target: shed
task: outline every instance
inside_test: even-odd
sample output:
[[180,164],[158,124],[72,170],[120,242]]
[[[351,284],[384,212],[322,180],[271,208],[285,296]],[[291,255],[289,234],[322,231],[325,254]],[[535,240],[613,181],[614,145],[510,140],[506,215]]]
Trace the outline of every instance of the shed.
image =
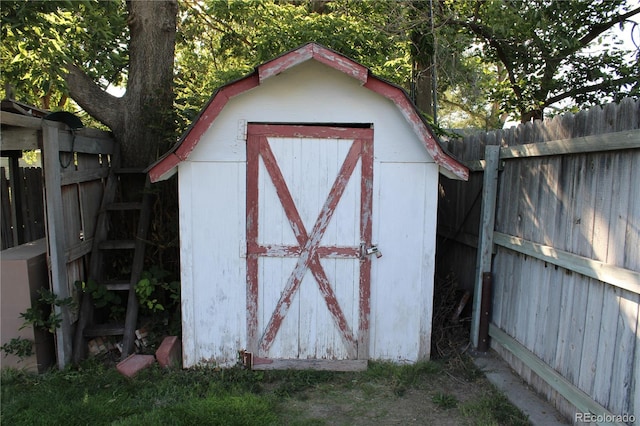
[[211,362],[224,367],[237,363],[239,351],[254,368],[284,368],[361,369],[371,359],[411,362],[430,358],[430,349],[439,172],[454,178],[467,180],[468,169],[444,152],[404,90],[375,76],[365,67],[340,54],[312,42],[258,66],[252,74],[218,89],[179,142],[148,170],[153,183],[178,173],[184,367]]

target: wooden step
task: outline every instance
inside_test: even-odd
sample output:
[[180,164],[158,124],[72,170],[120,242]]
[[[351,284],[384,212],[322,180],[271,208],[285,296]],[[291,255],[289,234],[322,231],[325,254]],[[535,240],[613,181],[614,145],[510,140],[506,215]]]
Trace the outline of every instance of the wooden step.
[[108,205],[106,209],[110,211],[115,211],[136,210],[140,210],[142,207],[142,202],[119,202],[115,203],[112,203]]
[[102,250],[108,250],[129,249],[135,249],[135,240],[107,240],[99,243],[99,248]]
[[145,169],[141,168],[117,168],[113,170],[115,174],[146,174]]
[[112,323],[110,324],[102,324],[92,325],[84,328],[83,336],[87,337],[116,336],[124,334],[124,324]]
[[108,291],[109,290],[114,291],[129,291],[131,287],[130,281],[128,280],[115,280],[111,281],[103,282]]

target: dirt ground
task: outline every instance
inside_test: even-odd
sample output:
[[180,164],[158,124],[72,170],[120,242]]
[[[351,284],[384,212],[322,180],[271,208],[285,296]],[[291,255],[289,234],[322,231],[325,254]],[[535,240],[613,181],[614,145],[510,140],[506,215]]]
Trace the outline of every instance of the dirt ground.
[[365,377],[359,382],[331,382],[318,384],[301,392],[295,393],[287,398],[284,409],[289,419],[287,425],[436,425],[528,425],[528,419],[499,392],[474,365],[467,351],[470,347],[469,338],[470,306],[458,313],[460,320],[451,321],[462,293],[456,291],[455,278],[437,279],[432,336],[432,359],[439,367],[438,371],[421,374],[409,383],[396,377],[372,380]]
[[285,410],[288,425],[438,425],[485,425],[489,424],[520,425],[528,424],[525,416],[509,403],[504,396],[498,392],[478,370],[462,371],[446,367],[439,371],[419,376],[415,382],[406,386],[393,379],[354,381],[350,383],[340,383],[332,382],[319,384],[302,392],[293,395],[286,399]]

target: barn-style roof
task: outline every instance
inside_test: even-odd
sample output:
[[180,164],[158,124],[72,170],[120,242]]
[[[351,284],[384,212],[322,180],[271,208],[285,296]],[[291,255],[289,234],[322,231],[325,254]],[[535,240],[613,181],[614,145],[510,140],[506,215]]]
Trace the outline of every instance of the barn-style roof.
[[260,85],[266,80],[308,60],[315,60],[358,80],[362,86],[379,94],[393,102],[407,121],[429,154],[440,167],[441,173],[455,179],[467,180],[469,172],[467,167],[459,162],[442,149],[432,131],[405,91],[400,87],[373,75],[369,69],[337,52],[315,43],[309,43],[256,67],[254,72],[241,79],[223,86],[217,90],[192,124],[174,147],[149,168],[150,181],[155,182],[167,179],[175,173],[180,162],[188,159],[190,154],[230,99]]

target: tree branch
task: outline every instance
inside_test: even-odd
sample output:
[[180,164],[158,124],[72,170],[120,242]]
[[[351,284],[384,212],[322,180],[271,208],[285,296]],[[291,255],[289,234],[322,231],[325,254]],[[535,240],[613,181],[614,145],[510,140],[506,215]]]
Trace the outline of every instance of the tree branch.
[[122,116],[121,112],[122,104],[122,100],[102,90],[86,73],[76,66],[69,63],[66,67],[68,72],[64,77],[68,87],[70,95],[85,111],[111,129],[117,128],[122,125]]
[[511,87],[519,101],[522,99],[522,90],[518,84],[514,72],[513,65],[509,59],[506,51],[488,27],[474,22],[469,22],[456,20],[452,20],[452,24],[461,26],[468,29],[476,35],[483,38],[495,51],[500,61],[504,66],[508,76]]
[[640,13],[640,7],[639,7],[624,14],[616,16],[609,21],[601,23],[594,25],[588,33],[580,39],[580,43],[582,47],[586,46],[600,35],[611,28],[616,24],[624,21],[628,18],[636,14]]
[[588,86],[582,86],[566,92],[547,98],[542,107],[545,108],[564,99],[578,95],[605,89],[626,84],[637,82],[636,76],[632,76],[628,77],[625,77]]

